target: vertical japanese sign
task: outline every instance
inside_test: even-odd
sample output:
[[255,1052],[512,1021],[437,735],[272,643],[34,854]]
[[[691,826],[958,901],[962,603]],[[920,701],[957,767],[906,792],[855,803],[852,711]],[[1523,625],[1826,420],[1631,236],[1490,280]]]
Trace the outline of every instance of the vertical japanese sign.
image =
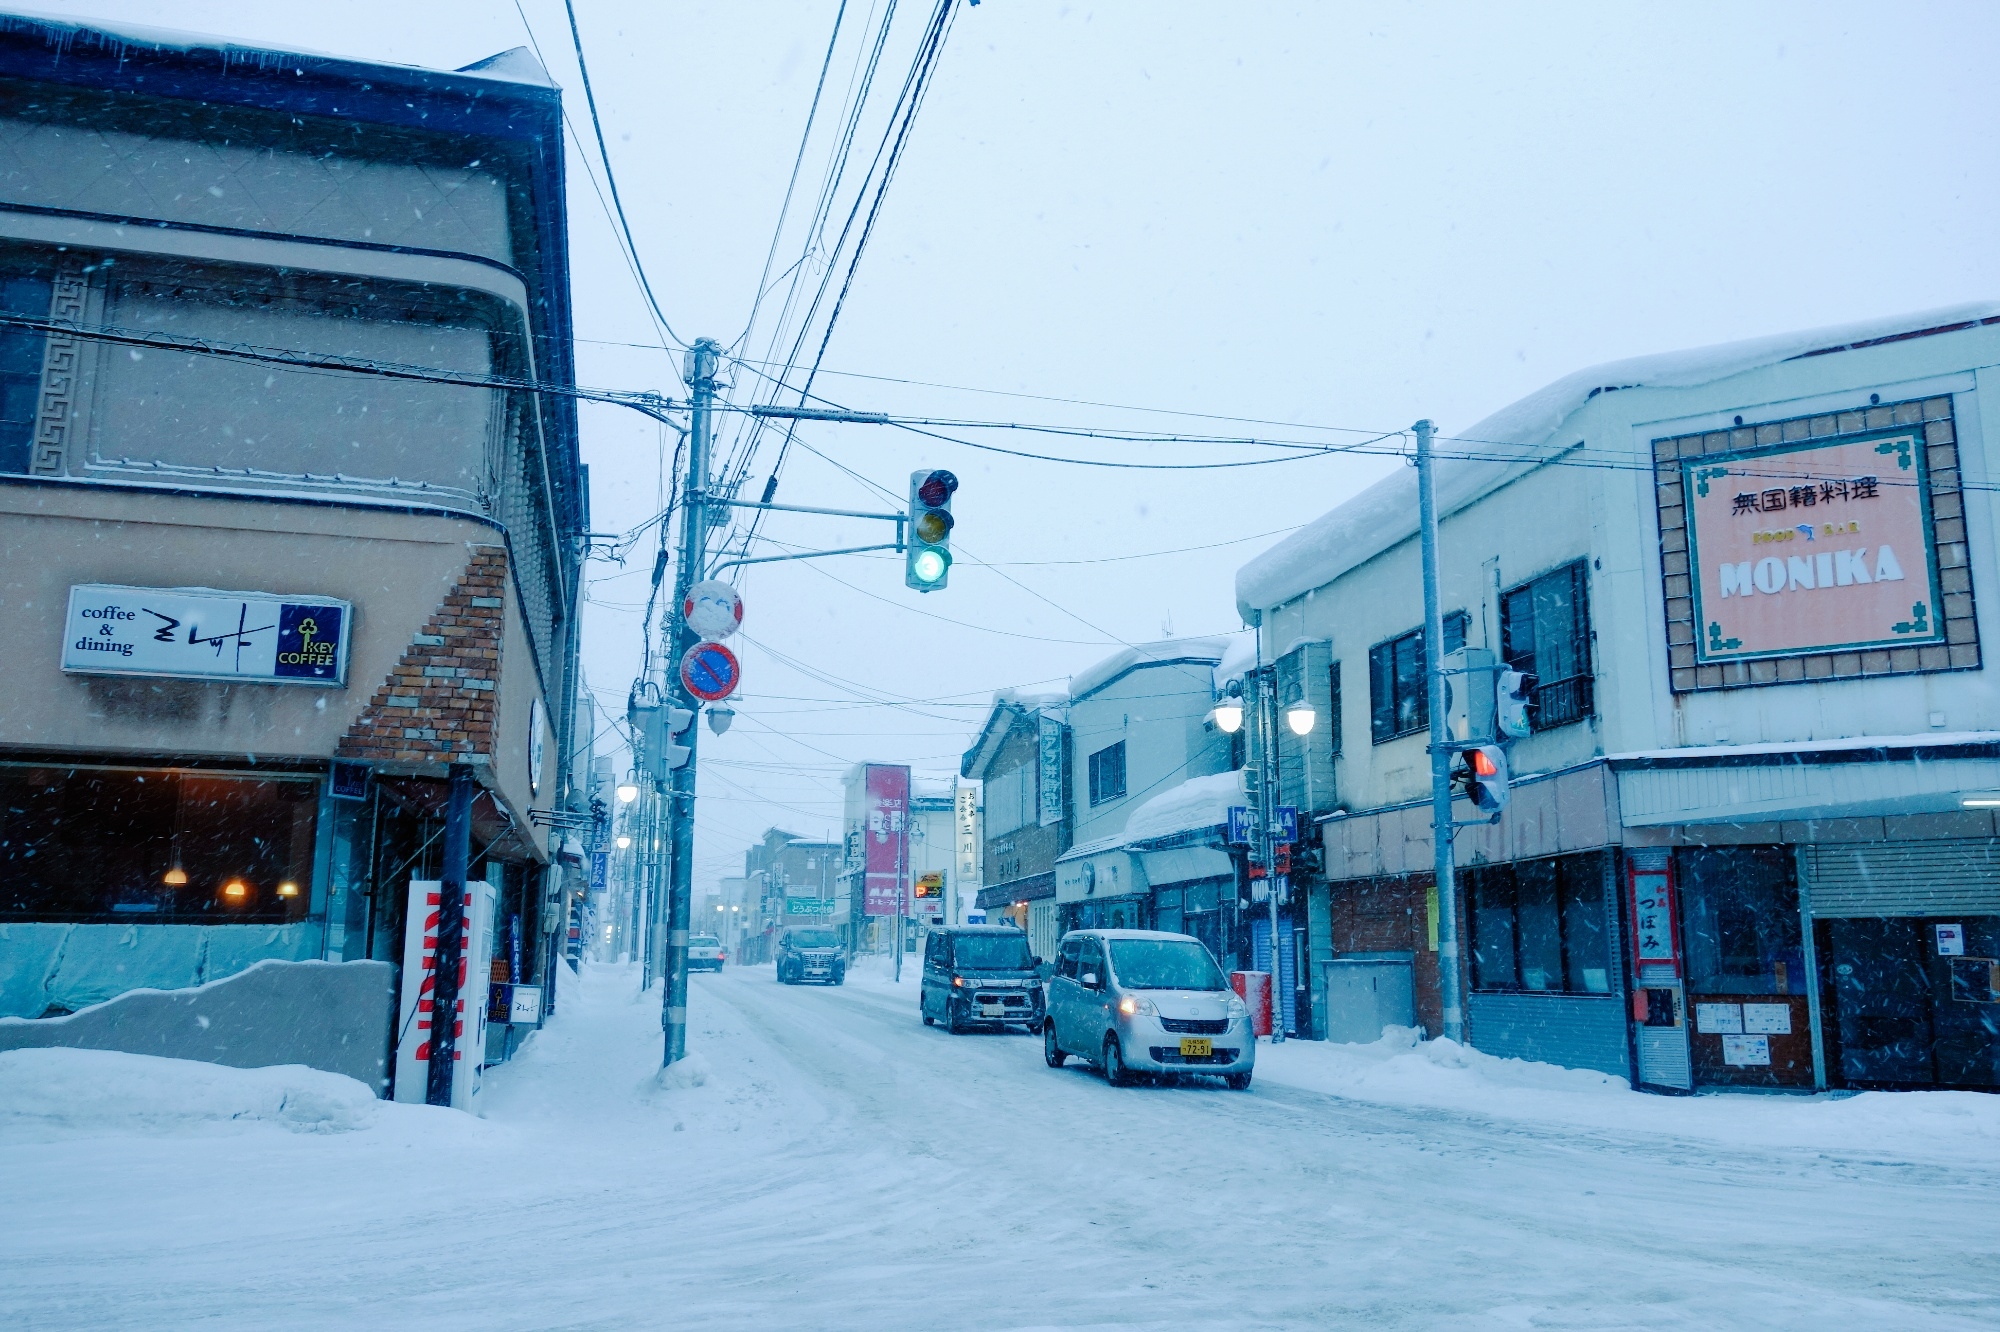
[[1038,824],[1043,827],[1058,824],[1062,821],[1062,739],[1063,725],[1059,716],[1049,711],[1039,713],[1038,754]]
[[1947,641],[1937,577],[1923,429],[1918,426],[1891,432],[1806,441],[1743,453],[1683,460],[1682,477],[1687,516],[1697,661],[1703,664],[1821,652],[1934,645]]
[[955,833],[958,883],[963,886],[981,883],[980,862],[980,835],[979,792],[975,787],[961,786],[955,792]]
[[868,916],[901,915],[907,910],[908,844],[908,807],[910,772],[908,766],[868,764],[864,773],[864,911]]
[[1650,868],[1633,865],[1628,870],[1629,901],[1636,968],[1642,973],[1649,967],[1672,967],[1678,975],[1679,960],[1669,871],[1666,867]]
[[601,893],[608,890],[608,873],[609,851],[592,851],[590,855],[589,890],[594,893]]

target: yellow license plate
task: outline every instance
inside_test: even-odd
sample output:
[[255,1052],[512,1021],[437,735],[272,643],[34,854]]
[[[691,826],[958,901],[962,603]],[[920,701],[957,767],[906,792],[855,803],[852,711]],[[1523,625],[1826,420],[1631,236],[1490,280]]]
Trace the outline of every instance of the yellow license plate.
[[1183,1057],[1207,1057],[1212,1055],[1212,1043],[1209,1039],[1199,1038],[1183,1038],[1180,1042],[1180,1052]]

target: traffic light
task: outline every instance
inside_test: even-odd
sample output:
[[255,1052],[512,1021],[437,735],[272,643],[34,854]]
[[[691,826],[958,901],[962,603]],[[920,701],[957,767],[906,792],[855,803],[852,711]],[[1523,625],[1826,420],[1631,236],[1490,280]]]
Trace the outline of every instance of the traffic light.
[[647,771],[657,782],[665,782],[667,772],[685,766],[693,752],[689,746],[678,742],[678,738],[689,729],[695,718],[694,711],[667,704],[640,709]]
[[1500,736],[1509,739],[1517,739],[1529,735],[1532,729],[1528,711],[1528,676],[1522,672],[1503,668],[1496,673],[1495,686],[1496,718]]
[[1499,745],[1483,744],[1468,747],[1461,751],[1458,777],[1465,795],[1477,809],[1490,814],[1498,814],[1507,806],[1510,795],[1510,765],[1505,751]]
[[1488,649],[1468,647],[1455,650],[1444,657],[1446,705],[1446,732],[1449,739],[1460,744],[1481,743],[1494,739],[1494,654]]
[[951,512],[952,497],[959,484],[953,472],[939,469],[911,473],[906,549],[906,584],[922,593],[946,587],[951,561],[949,541],[954,522]]

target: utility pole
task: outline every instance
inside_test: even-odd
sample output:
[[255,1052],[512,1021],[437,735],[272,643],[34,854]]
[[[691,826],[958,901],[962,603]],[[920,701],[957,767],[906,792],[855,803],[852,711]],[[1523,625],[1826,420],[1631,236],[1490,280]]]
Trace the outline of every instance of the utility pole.
[[1455,750],[1449,745],[1446,729],[1446,678],[1443,667],[1443,626],[1439,572],[1439,533],[1433,473],[1432,444],[1434,425],[1427,419],[1415,423],[1425,621],[1424,641],[1429,719],[1429,752],[1431,757],[1434,860],[1438,918],[1437,926],[1443,1036],[1461,1044],[1464,1039],[1454,869],[1454,826],[1449,772]]
[[[688,694],[678,675],[681,660],[698,639],[681,612],[691,587],[703,577],[707,531],[707,485],[716,373],[721,349],[713,339],[698,339],[685,359],[686,380],[691,394],[691,425],[688,441],[688,472],[683,487],[682,548],[670,615],[667,695],[698,715],[702,702]],[[664,1064],[670,1065],[685,1056],[688,945],[694,831],[694,808],[699,725],[689,725],[684,742],[689,751],[686,761],[671,772],[667,819],[670,837],[666,907],[666,984],[663,998]]]
[[1274,680],[1267,678],[1263,657],[1265,617],[1260,611],[1255,628],[1256,662],[1254,697],[1256,735],[1258,739],[1259,818],[1259,849],[1264,871],[1269,928],[1269,991],[1271,1010],[1271,1040],[1275,1044],[1286,1040],[1280,993],[1282,970],[1280,960],[1279,882],[1275,867],[1276,754],[1276,744]]

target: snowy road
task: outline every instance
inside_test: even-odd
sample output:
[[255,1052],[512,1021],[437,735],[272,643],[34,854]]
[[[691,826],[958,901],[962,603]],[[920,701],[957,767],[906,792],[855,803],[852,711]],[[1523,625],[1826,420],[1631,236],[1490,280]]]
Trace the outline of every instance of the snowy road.
[[[1438,1092],[1359,1099],[1309,1089],[1353,1074],[1353,1055],[1297,1043],[1261,1064],[1256,1088],[1108,1088],[1089,1070],[1044,1068],[1038,1042],[1019,1035],[948,1036],[917,1023],[913,990],[861,974],[840,990],[778,987],[767,968],[694,978],[691,1043],[709,1076],[699,1087],[654,1087],[659,1011],[621,970],[590,969],[553,1025],[481,1095],[483,1122],[445,1112],[387,1106],[359,1131],[305,1134],[263,1123],[0,1117],[0,1314],[27,1327],[910,1328],[1459,1326],[1466,1327],[1990,1327],[2000,1322],[2000,1122],[1988,1097],[1872,1097],[1837,1105],[1740,1097],[1666,1101],[1615,1090],[1515,1087],[1473,1069],[1435,1069]],[[1504,1118],[1450,1104],[1452,1095],[1502,1106]],[[1432,1068],[1410,1053],[1378,1070]]]

